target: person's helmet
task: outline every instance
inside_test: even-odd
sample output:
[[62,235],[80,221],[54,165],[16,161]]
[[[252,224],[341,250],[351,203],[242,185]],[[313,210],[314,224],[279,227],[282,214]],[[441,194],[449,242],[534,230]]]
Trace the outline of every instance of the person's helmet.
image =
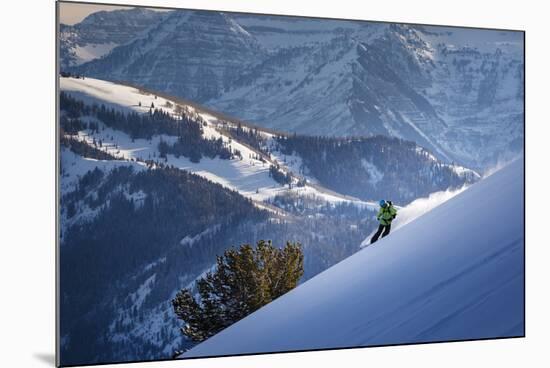
[[382,207],[385,207],[386,205],[385,199],[384,201],[383,199],[379,201],[379,205]]

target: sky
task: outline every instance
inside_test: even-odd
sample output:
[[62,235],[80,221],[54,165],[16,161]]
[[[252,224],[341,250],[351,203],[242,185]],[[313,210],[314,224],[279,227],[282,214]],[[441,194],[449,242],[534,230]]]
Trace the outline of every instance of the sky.
[[[133,7],[125,6],[101,5],[92,4],[73,3],[59,2],[59,21],[64,24],[71,25],[78,23],[90,14],[99,11],[106,10],[108,11],[120,9],[129,9]],[[165,10],[150,8],[152,10],[163,11],[167,11]]]

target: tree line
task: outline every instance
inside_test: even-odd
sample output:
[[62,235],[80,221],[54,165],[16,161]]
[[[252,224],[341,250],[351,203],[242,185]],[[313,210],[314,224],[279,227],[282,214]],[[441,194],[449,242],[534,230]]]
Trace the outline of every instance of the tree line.
[[322,184],[330,189],[366,200],[373,200],[387,198],[403,205],[417,198],[426,196],[433,192],[460,187],[466,183],[472,183],[478,179],[472,175],[460,175],[450,166],[434,159],[431,153],[412,142],[383,136],[347,138],[297,135],[276,137],[276,141],[282,153],[288,155],[298,154],[303,160],[303,170],[308,172]]
[[119,109],[110,108],[102,104],[87,104],[62,91],[60,95],[60,108],[65,113],[60,122],[66,126],[68,132],[74,132],[86,126],[78,119],[83,116],[90,116],[95,117],[109,127],[126,133],[133,139],[144,139],[151,140],[153,136],[161,134],[178,137],[177,141],[173,145],[161,140],[159,150],[163,158],[168,154],[181,155],[189,158],[194,162],[198,162],[204,156],[212,158],[230,159],[239,156],[239,152],[233,152],[221,139],[206,139],[203,135],[203,122],[183,112],[176,117],[162,109],[151,107],[148,113],[124,112]]

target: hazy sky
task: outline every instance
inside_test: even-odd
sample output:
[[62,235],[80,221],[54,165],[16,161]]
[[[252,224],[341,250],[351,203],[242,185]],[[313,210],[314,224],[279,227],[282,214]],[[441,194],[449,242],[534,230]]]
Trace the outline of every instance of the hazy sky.
[[[107,10],[107,11],[119,9],[128,9],[132,7],[122,6],[98,5],[90,4],[68,3],[59,2],[59,19],[60,23],[71,25],[79,22],[87,16],[92,13],[103,10]],[[155,10],[164,11],[159,9],[150,9]]]

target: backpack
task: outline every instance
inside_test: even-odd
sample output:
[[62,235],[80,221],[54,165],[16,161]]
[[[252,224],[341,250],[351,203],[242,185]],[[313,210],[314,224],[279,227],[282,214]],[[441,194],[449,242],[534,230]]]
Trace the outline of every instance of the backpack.
[[385,207],[381,208],[381,210],[377,219],[384,225],[392,224],[391,223],[396,216],[397,212],[390,201],[387,201],[388,205]]

